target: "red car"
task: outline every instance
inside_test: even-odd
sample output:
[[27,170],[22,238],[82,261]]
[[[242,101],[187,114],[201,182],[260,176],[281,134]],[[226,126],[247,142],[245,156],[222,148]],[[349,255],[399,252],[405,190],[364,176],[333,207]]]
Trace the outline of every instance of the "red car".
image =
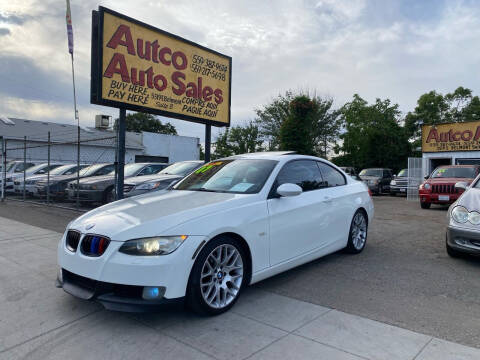
[[455,188],[455,184],[461,181],[466,182],[469,184],[474,180],[479,173],[480,169],[480,165],[452,165],[448,166],[441,166],[435,169],[429,177],[420,185],[419,190],[420,204],[423,209],[427,209],[430,208],[431,204],[451,204],[457,200],[463,191],[463,190]]

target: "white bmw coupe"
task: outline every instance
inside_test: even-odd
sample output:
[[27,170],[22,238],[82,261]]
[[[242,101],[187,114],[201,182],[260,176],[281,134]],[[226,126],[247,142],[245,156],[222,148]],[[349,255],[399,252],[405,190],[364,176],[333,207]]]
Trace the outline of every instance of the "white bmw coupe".
[[127,311],[148,310],[164,304],[183,301],[194,311],[209,314],[219,314],[232,307],[246,286],[343,248],[350,253],[360,253],[366,245],[368,225],[373,216],[374,207],[367,187],[361,182],[354,180],[328,161],[316,157],[299,155],[289,152],[266,152],[234,156],[205,164],[164,193],[142,195],[114,202],[86,213],[69,224],[58,246],[58,259],[59,269],[57,285],[72,295],[101,302],[106,308]]

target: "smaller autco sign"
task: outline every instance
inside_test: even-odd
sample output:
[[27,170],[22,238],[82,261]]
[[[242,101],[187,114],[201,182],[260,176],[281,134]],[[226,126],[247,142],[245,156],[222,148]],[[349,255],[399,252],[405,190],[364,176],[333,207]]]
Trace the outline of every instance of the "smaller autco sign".
[[217,126],[230,126],[231,80],[232,58],[103,7],[99,7],[99,11],[92,11],[92,56],[91,79],[91,102],[95,104],[145,112]]

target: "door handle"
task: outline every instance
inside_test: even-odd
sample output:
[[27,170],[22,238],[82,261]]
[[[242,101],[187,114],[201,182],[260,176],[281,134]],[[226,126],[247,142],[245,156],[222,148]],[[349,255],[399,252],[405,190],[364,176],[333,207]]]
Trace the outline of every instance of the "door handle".
[[332,198],[328,196],[326,196],[323,198],[323,202],[327,203],[331,203],[332,202]]

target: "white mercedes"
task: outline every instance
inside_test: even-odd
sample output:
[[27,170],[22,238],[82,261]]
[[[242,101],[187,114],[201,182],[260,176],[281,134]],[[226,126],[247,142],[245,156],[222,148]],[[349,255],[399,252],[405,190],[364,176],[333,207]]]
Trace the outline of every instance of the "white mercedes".
[[219,314],[232,307],[246,286],[343,248],[350,253],[360,253],[366,245],[368,226],[373,217],[374,207],[367,187],[361,182],[354,180],[330,162],[316,157],[299,155],[289,152],[267,152],[234,156],[205,164],[164,193],[152,193],[114,202],[86,213],[69,224],[58,246],[58,259],[59,269],[57,285],[72,295],[101,302],[106,308],[127,311],[147,310],[173,302],[183,301],[194,311],[209,314]]

